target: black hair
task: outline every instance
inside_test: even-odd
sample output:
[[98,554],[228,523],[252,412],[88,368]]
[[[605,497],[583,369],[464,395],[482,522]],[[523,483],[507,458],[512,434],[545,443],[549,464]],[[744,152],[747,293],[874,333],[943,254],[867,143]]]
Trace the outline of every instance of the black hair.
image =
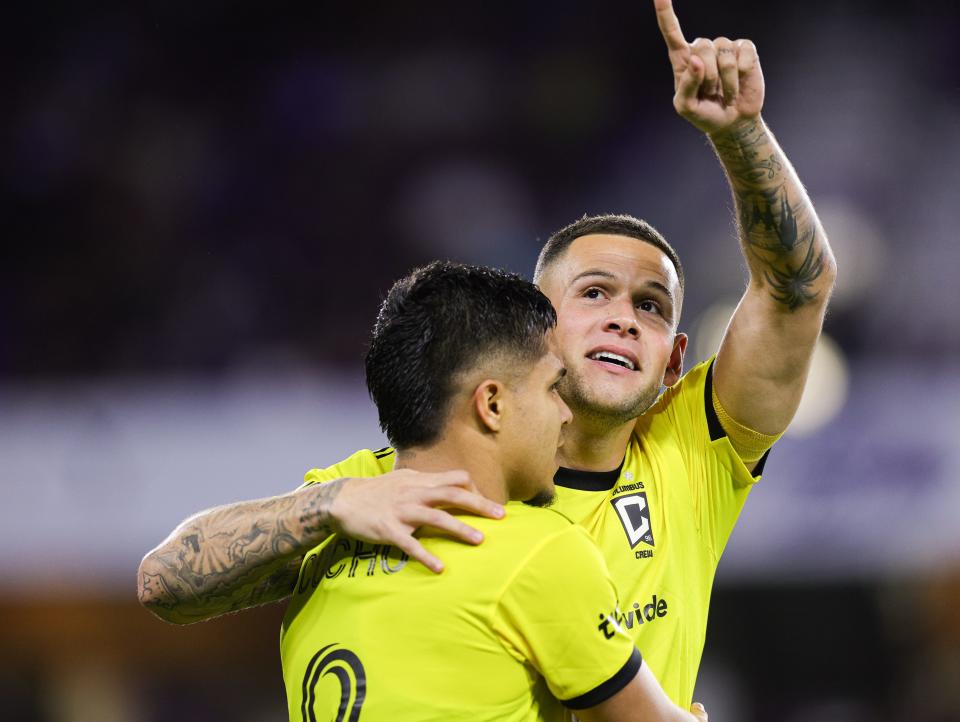
[[533,279],[538,282],[546,268],[561,257],[574,240],[583,236],[593,234],[611,234],[631,237],[648,243],[660,249],[671,261],[675,267],[682,293],[684,286],[684,275],[681,263],[677,252],[655,228],[647,222],[629,215],[611,214],[584,217],[562,228],[549,237],[539,255]]
[[532,362],[546,354],[546,332],[556,325],[556,312],[548,299],[531,283],[516,275],[490,268],[438,261],[417,269],[394,284],[381,305],[365,360],[367,388],[378,409],[380,426],[395,448],[430,445],[440,437],[458,374],[476,368],[492,354],[508,354],[512,361]]

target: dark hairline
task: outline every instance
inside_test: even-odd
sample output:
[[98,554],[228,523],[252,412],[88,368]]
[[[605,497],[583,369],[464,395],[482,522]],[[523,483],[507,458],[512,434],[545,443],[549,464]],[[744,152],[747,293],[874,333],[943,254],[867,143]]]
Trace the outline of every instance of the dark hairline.
[[591,230],[583,234],[575,236],[567,242],[557,251],[551,253],[547,250],[553,243],[556,236],[551,237],[545,245],[538,260],[534,273],[533,280],[537,286],[542,288],[544,276],[565,257],[571,246],[579,239],[593,235],[607,235],[618,236],[645,243],[656,249],[671,262],[677,276],[679,292],[676,297],[668,291],[668,295],[675,304],[681,303],[685,293],[684,275],[674,250],[672,254],[657,242],[638,236],[616,231]]
[[658,230],[646,221],[628,214],[607,213],[591,216],[585,214],[580,218],[570,223],[550,235],[539,254],[534,272],[534,279],[539,280],[546,270],[556,260],[564,257],[567,247],[571,245],[579,238],[591,235],[616,235],[643,241],[658,248],[673,264],[682,296],[685,286],[684,271],[678,254],[674,248]]

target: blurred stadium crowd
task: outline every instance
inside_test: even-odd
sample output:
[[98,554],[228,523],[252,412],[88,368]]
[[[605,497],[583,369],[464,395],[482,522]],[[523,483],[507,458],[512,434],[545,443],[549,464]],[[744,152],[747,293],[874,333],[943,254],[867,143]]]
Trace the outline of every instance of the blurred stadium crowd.
[[[0,473],[7,502],[0,514],[0,705],[14,721],[279,720],[285,716],[277,651],[279,609],[267,609],[192,628],[168,629],[136,607],[133,579],[138,558],[186,515],[207,505],[287,491],[304,471],[380,441],[362,385],[360,361],[376,308],[389,283],[415,265],[440,257],[507,267],[529,275],[541,243],[552,231],[585,213],[624,212],[648,219],[678,248],[688,275],[684,318],[696,359],[708,357],[745,279],[722,172],[702,138],[672,113],[670,72],[649,3],[521,3],[456,8],[437,2],[369,8],[329,4],[281,8],[251,3],[19,6],[10,21],[3,145],[4,248],[0,276]],[[954,2],[675,2],[687,35],[749,37],[757,43],[767,82],[765,116],[812,194],[836,253],[841,275],[798,429],[777,448],[721,564],[698,697],[718,721],[960,721],[960,428],[960,203],[959,9]]]

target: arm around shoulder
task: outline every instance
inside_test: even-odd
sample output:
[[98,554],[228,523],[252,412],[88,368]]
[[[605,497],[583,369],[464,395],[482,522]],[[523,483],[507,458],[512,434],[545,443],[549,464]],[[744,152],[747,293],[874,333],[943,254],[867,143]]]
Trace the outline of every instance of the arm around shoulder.
[[333,532],[330,508],[345,480],[341,479],[280,496],[231,504],[208,510],[186,519],[159,545],[144,557],[138,571],[138,596],[141,603],[159,618],[175,624],[186,624],[283,599],[291,593],[296,581],[302,555]]
[[503,507],[480,495],[465,472],[422,473],[402,468],[373,478],[344,478],[310,485],[285,495],[227,505],[204,511],[182,522],[161,544],[145,556],[138,571],[138,595],[141,603],[158,617],[174,624],[186,624],[287,598],[296,584],[303,555],[335,531],[369,542],[392,544],[438,573],[443,567],[441,561],[429,553],[412,534],[423,525],[440,529],[465,542],[476,544],[482,541],[480,533],[443,509],[453,507],[493,518],[503,517]]

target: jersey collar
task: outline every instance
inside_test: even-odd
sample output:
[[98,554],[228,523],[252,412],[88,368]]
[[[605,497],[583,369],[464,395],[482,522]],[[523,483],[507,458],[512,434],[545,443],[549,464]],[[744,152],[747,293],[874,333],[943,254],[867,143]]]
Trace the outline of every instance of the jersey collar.
[[586,491],[606,491],[614,487],[620,476],[623,462],[616,469],[609,471],[584,471],[560,467],[554,476],[554,482],[558,486]]

